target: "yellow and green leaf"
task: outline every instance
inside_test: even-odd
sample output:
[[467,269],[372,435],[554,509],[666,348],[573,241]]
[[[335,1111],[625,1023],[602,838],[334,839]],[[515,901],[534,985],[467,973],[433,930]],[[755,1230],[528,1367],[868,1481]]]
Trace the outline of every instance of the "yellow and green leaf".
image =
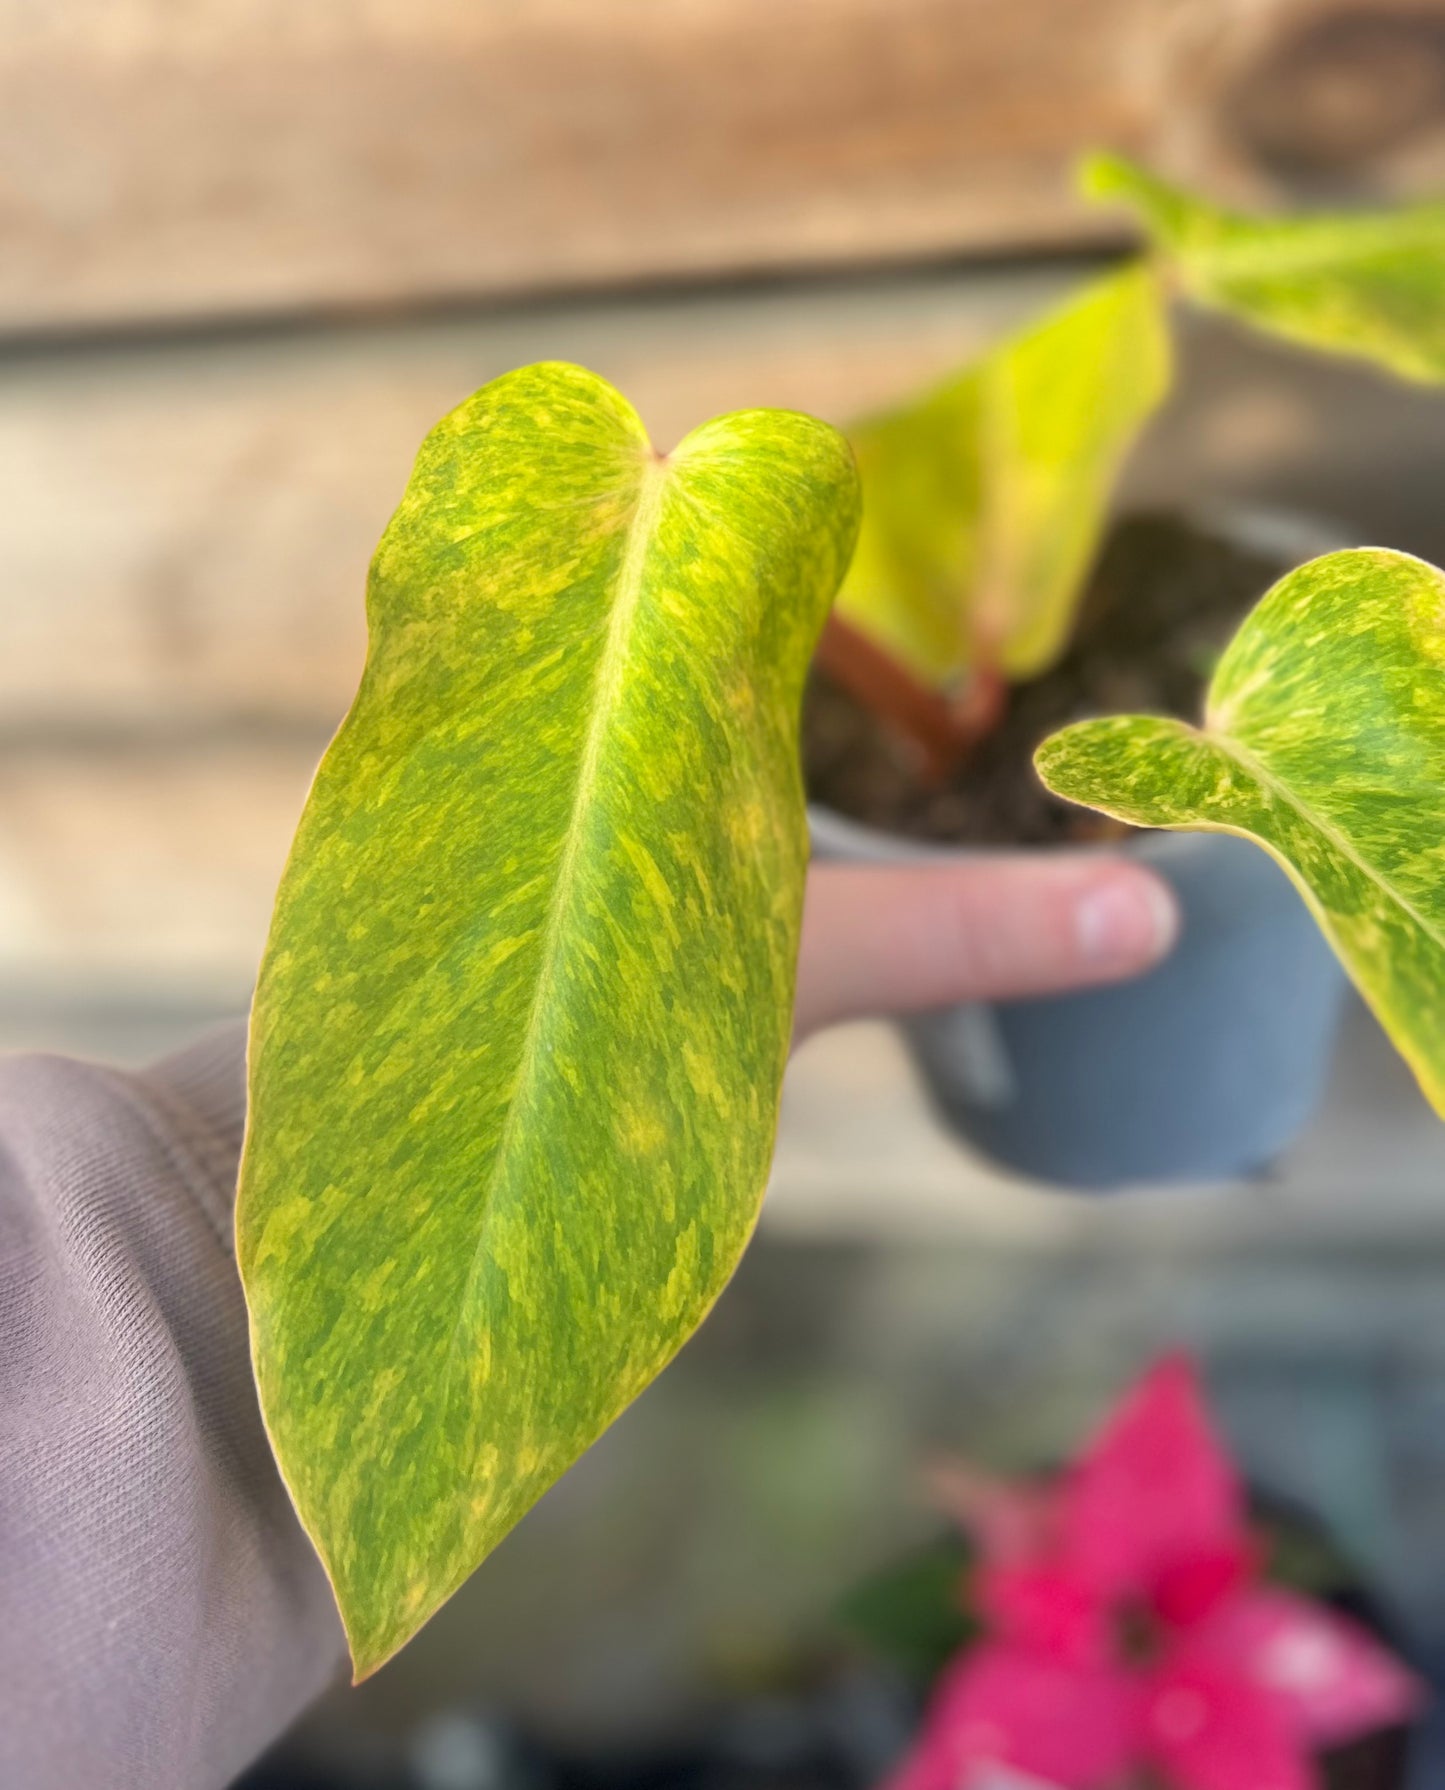
[[1040,776],[1055,793],[1139,826],[1223,831],[1252,838],[1274,856],[1297,884],[1334,949],[1437,1108],[1445,1114],[1445,573],[1403,553],[1371,549],[1335,553],[1313,561],[1278,582],[1243,624],[1215,670],[1202,728],[1150,716],[1122,716],[1078,723],[1045,741],[1035,757]]
[[795,737],[802,680],[857,526],[856,474],[844,439],[805,416],[756,411],[715,419],[659,458],[627,402],[594,374],[554,363],[511,373],[484,388],[432,431],[370,569],[368,658],[357,698],[319,770],[281,883],[253,1012],[238,1238],[262,1409],[284,1479],[332,1580],[359,1676],[394,1653],[678,1349],[721,1291],[753,1229],[767,1173],[788,1036],[807,844]]
[[1219,209],[1115,156],[1096,156],[1084,165],[1084,185],[1094,197],[1125,200],[1137,211],[1184,293],[1197,301],[1224,309],[1258,328],[1315,349],[1363,357],[1412,380],[1445,380],[1445,203],[1432,203],[1384,211],[1257,217]]
[[1076,605],[1107,516],[1112,489],[1124,456],[1169,387],[1171,362],[1165,310],[1155,273],[1136,263],[1093,281],[1072,301],[913,401],[862,422],[850,431],[863,484],[864,515],[858,548],[837,606],[844,617],[926,683],[944,688],[981,661],[1015,679],[1046,668],[1066,642]]

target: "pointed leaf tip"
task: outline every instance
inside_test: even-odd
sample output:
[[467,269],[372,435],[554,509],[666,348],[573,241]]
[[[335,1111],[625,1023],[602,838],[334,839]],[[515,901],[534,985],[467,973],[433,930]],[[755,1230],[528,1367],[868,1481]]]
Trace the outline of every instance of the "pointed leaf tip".
[[1078,160],[1075,170],[1076,187],[1083,196],[1098,201],[1107,201],[1134,193],[1142,178],[1147,178],[1140,167],[1123,156],[1108,150],[1096,150],[1087,153]]

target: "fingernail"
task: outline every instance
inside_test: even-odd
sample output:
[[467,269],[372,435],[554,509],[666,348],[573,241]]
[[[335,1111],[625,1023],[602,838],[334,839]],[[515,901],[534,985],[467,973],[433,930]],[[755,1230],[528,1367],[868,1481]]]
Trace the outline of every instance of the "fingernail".
[[1144,965],[1162,956],[1174,941],[1178,926],[1177,908],[1171,894],[1151,876],[1117,876],[1088,891],[1078,902],[1075,912],[1076,935],[1082,957],[1091,964]]

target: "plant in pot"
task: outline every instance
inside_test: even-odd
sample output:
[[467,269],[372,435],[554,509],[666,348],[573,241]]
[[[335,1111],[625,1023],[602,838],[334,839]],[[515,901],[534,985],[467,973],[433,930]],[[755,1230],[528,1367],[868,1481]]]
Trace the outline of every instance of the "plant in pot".
[[[1344,981],[1303,904],[1270,859],[1225,836],[1133,835],[1072,808],[1035,779],[1030,762],[1042,739],[1071,721],[1136,707],[1193,720],[1213,664],[1245,611],[1276,576],[1337,541],[1270,515],[1127,518],[1105,530],[1120,464],[1171,384],[1168,302],[1174,295],[1223,309],[1249,326],[1322,351],[1357,355],[1412,379],[1445,379],[1445,206],[1374,215],[1266,220],[1221,213],[1112,158],[1095,158],[1085,176],[1093,193],[1132,200],[1152,237],[1149,253],[1093,280],[1073,301],[915,399],[852,429],[865,495],[860,545],[824,638],[805,707],[804,750],[816,848],[824,855],[875,861],[983,848],[1054,849],[1113,839],[1172,881],[1186,918],[1172,959],[1135,984],[1058,998],[958,1008],[908,1021],[906,1033],[938,1104],[965,1136],[1003,1164],[1051,1181],[1088,1186],[1231,1177],[1268,1165],[1315,1106],[1326,1069]],[[1045,777],[1060,795],[1091,799],[1051,755]],[[1168,818],[1104,801],[1111,814],[1157,829]]]
[[1248,1493],[1210,1420],[1192,1362],[1172,1354],[1149,1368],[1065,1471],[1021,1482],[1000,1481],[962,1462],[941,1463],[932,1474],[934,1495],[962,1533],[869,1582],[852,1595],[843,1613],[849,1629],[929,1694],[917,1736],[887,1780],[885,1790],[1171,1790],[1396,1790],[1403,1781],[1408,1730],[1424,1703],[1424,1687],[1393,1654],[1376,1607],[1319,1524],[1276,1501]]
[[[428,436],[369,573],[369,649],[357,697],[317,772],[282,879],[253,1004],[236,1234],[261,1411],[285,1485],[332,1581],[358,1678],[384,1664],[675,1354],[718,1298],[753,1230],[766,1182],[787,1048],[808,842],[797,740],[803,680],[858,528],[858,476],[844,438],[807,417],[759,410],[713,420],[661,457],[622,396],[583,369],[544,363],[494,380]],[[1045,749],[1054,785],[1123,813],[1252,833],[1304,884],[1327,934],[1438,1100],[1445,1063],[1445,899],[1434,862],[1445,827],[1445,733],[1435,712],[1445,651],[1445,576],[1401,554],[1337,553],[1291,574],[1252,614],[1214,674],[1219,711],[1207,736],[1166,721],[1091,722]]]

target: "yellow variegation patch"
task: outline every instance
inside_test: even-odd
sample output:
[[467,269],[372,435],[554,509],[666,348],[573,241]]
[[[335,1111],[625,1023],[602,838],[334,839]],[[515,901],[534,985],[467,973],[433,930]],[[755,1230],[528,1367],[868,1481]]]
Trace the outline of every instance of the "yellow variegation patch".
[[1171,358],[1162,297],[1152,270],[1135,264],[1097,279],[1062,309],[1001,344],[925,395],[850,429],[863,483],[864,517],[857,552],[839,600],[840,613],[928,684],[945,687],[980,660],[1015,679],[1040,672],[1062,648],[1106,518],[1114,481],[1129,447],[1169,387]]
[[1045,783],[1058,794],[1139,826],[1225,831],[1253,838],[1275,857],[1298,885],[1336,952],[1439,1111],[1445,1109],[1445,573],[1406,554],[1373,549],[1332,553],[1295,570],[1273,588],[1242,626],[1215,670],[1202,729],[1163,717],[1123,716],[1079,723],[1043,742],[1035,761]]
[[262,1407],[282,1473],[333,1582],[359,1676],[392,1654],[681,1346],[724,1286],[754,1225],[769,1163],[787,1042],[807,845],[795,739],[801,682],[857,527],[856,473],[842,437],[802,415],[751,411],[710,422],[661,459],[620,394],[585,370],[554,364],[522,369],[487,386],[433,430],[373,561],[368,592],[369,654],[357,699],[317,773],[278,896],[251,1021],[249,1122],[236,1223]]

